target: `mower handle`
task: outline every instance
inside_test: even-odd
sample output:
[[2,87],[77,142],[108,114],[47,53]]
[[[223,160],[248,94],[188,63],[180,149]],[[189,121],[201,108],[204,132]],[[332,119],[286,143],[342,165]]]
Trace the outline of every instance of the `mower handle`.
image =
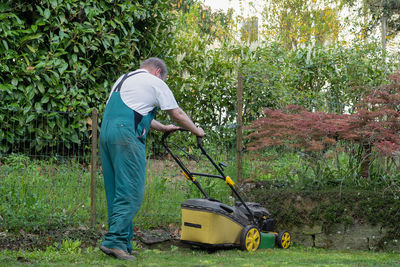
[[201,140],[202,142],[202,137],[196,136],[197,142],[198,147],[202,147]]
[[[190,131],[186,129],[181,127],[179,129],[175,130],[173,130],[165,132],[164,133],[162,137],[162,143],[164,144],[169,135],[174,132],[179,131],[184,131],[182,132],[188,131]],[[198,136],[196,136],[197,142],[197,144],[199,148],[202,147],[202,142],[201,144],[202,137]]]
[[162,137],[162,138],[163,143],[167,137],[172,133],[176,131],[187,131],[189,130],[180,127],[180,128],[176,130],[172,130],[164,132],[163,136]]
[[[244,206],[250,215],[250,220],[256,223],[253,212],[249,208],[248,206],[233,186],[233,184],[227,183],[226,178],[228,177],[224,174],[222,165],[217,165],[214,161],[208,154],[202,145],[202,137],[196,136],[198,148],[200,149],[203,155],[205,155],[215,168],[220,174],[222,176],[206,175],[202,175],[205,176],[223,179],[231,189],[236,196]],[[162,144],[178,164],[189,177],[192,181],[199,189],[207,199],[211,199],[210,198],[195,179],[193,179],[193,174],[201,175],[198,173],[191,173],[184,165],[177,156],[172,153],[166,142],[166,138],[173,132],[178,131],[189,131],[183,128],[178,128],[180,129],[169,131],[164,133],[162,137]]]

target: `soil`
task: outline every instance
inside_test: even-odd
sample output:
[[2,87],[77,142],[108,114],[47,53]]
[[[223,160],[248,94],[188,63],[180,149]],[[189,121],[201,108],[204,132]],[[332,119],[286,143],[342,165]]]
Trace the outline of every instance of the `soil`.
[[[62,246],[62,241],[69,239],[74,241],[79,239],[82,243],[80,247],[83,249],[90,247],[97,247],[100,243],[106,231],[102,229],[92,229],[84,227],[77,227],[79,228],[57,229],[37,232],[25,233],[22,229],[18,232],[0,232],[0,251],[5,249],[10,250],[24,250],[28,251],[39,250],[45,250],[47,247],[52,246],[59,248]],[[134,230],[135,236],[133,240],[139,248],[148,249],[156,248],[162,250],[169,250],[171,245],[183,247],[187,246],[179,242],[180,234],[179,228],[173,225],[169,225],[171,226],[154,229],[146,229],[146,230],[137,228]]]

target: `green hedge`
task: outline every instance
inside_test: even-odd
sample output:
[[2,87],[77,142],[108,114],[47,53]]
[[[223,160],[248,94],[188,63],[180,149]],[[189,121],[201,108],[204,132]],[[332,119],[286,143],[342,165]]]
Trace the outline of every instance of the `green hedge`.
[[[0,130],[0,139],[7,139],[0,147],[0,151],[6,153],[15,142],[29,132],[34,132],[38,138],[48,135],[52,139],[60,133],[72,131],[72,134],[62,134],[66,142],[76,143],[84,135],[88,135],[86,121],[92,108],[97,108],[102,113],[112,83],[123,73],[136,68],[140,60],[149,56],[163,56],[166,50],[165,45],[174,17],[171,8],[170,1],[162,0],[132,1],[112,1],[108,0],[92,1],[62,0],[34,1],[15,1],[0,3],[0,98],[4,109],[0,109],[0,119],[2,123]],[[52,113],[29,112],[29,110],[41,111],[72,112],[76,123],[63,123],[61,118],[35,129],[26,129],[32,126],[32,121]],[[22,130],[15,133],[12,126]],[[42,150],[41,145],[35,150]]]

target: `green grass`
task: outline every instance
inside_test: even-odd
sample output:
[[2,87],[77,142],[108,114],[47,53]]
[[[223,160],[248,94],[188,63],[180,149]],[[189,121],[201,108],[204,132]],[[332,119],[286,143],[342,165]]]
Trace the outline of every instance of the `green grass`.
[[[48,229],[54,228],[67,225],[78,225],[84,222],[89,222],[90,216],[90,173],[85,166],[73,161],[67,162],[61,164],[48,160],[30,160],[28,157],[20,155],[11,155],[5,160],[5,164],[0,167],[0,213],[4,220],[0,224],[0,228],[13,230],[17,230],[22,228],[26,231]],[[100,205],[100,215],[102,205]]]
[[[15,231],[22,229],[27,232],[33,231],[82,226],[88,226],[90,222],[90,185],[91,181],[90,169],[86,166],[72,160],[60,163],[50,160],[32,160],[23,155],[11,155],[3,160],[4,165],[0,165],[0,232],[8,230]],[[149,160],[146,172],[146,185],[145,194],[142,205],[134,221],[135,226],[152,227],[163,226],[180,222],[180,204],[189,198],[202,197],[198,189],[190,182],[185,179],[176,163],[171,161],[158,161],[163,163],[155,166],[155,161]],[[105,225],[107,221],[107,211],[103,179],[100,169],[97,178],[96,220],[98,225]],[[226,201],[230,192],[224,182],[213,179],[201,178],[201,183],[205,190],[213,197]],[[201,162],[195,166],[198,172],[211,172],[210,167],[204,167]]]
[[311,248],[294,247],[287,250],[275,249],[259,250],[252,253],[245,252],[238,250],[225,250],[212,253],[208,253],[202,250],[194,250],[186,248],[180,248],[172,246],[170,249],[162,251],[157,249],[140,251],[136,262],[129,262],[117,260],[103,254],[98,248],[82,251],[75,249],[68,250],[64,249],[60,250],[50,249],[43,251],[26,252],[20,251],[0,251],[0,265],[5,266],[114,266],[223,266],[364,266],[400,266],[400,255],[396,253],[368,252],[356,251],[336,251]]

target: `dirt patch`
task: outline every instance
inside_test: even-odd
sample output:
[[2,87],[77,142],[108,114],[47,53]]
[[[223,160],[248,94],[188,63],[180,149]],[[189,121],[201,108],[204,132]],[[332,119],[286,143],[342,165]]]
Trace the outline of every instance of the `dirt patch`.
[[27,233],[22,230],[18,232],[4,232],[0,233],[0,250],[4,249],[13,250],[17,250],[21,249],[30,251],[34,250],[39,249],[43,250],[50,246],[54,246],[58,247],[61,246],[63,240],[69,239],[72,240],[80,240],[82,243],[81,247],[85,248],[91,246],[96,246],[98,241],[102,238],[105,232],[100,230],[93,230],[82,227],[77,228],[59,229]]
[[[164,176],[169,177],[175,180],[183,180],[185,179],[182,173],[182,169],[178,165],[173,159],[164,160],[154,159],[148,159],[146,169],[147,174],[146,179],[159,178],[157,177]],[[198,171],[199,165],[194,161],[184,161],[185,166],[191,171],[194,172]]]
[[[85,227],[77,227],[79,228],[59,229],[27,233],[22,230],[14,233],[8,232],[0,232],[0,251],[5,249],[10,250],[21,250],[31,251],[40,249],[43,250],[51,246],[61,248],[63,240],[79,240],[83,243],[79,246],[83,249],[90,247],[97,247],[103,238],[106,231],[102,229],[89,229]],[[178,226],[172,225],[155,229],[145,229],[135,228],[134,232],[135,236],[133,240],[139,248],[148,249],[170,249],[171,245],[178,246],[186,246],[180,243],[180,230]]]

